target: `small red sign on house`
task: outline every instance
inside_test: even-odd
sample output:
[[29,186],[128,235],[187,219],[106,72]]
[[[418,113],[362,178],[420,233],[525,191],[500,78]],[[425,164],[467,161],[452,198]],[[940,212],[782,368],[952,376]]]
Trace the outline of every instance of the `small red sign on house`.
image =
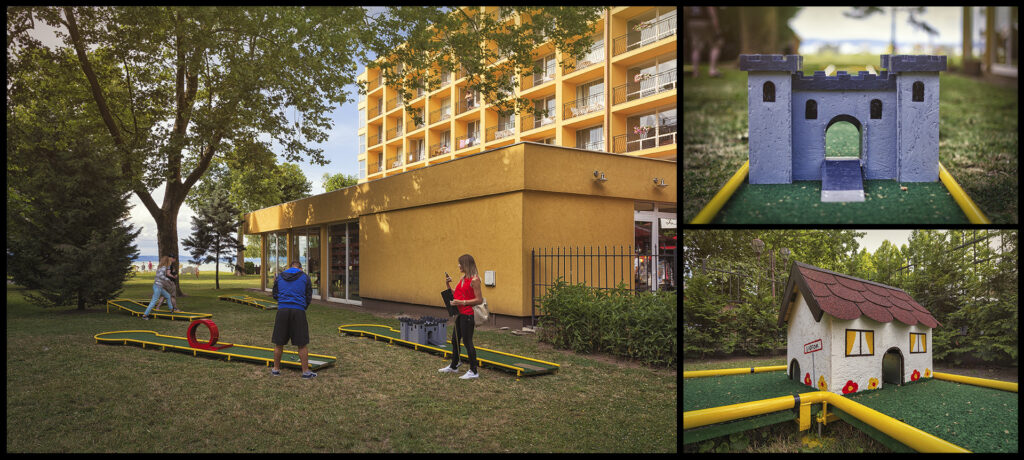
[[822,343],[821,338],[817,340],[813,341],[804,345],[804,353],[807,354],[823,350],[822,349]]

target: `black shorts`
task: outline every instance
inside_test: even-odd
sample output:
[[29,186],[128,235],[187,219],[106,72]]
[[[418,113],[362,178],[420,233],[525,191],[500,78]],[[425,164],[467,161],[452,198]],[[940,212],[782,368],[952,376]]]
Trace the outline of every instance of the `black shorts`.
[[292,345],[300,347],[307,345],[309,341],[308,323],[307,322],[305,311],[291,308],[278,309],[275,322],[272,338],[272,342],[276,345],[283,346],[287,344],[290,338]]

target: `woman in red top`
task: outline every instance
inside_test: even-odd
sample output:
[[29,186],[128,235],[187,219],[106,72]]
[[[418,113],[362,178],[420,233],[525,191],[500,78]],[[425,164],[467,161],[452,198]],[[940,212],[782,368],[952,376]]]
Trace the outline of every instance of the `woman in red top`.
[[[442,372],[455,373],[460,364],[459,344],[461,339],[466,348],[470,365],[470,369],[460,379],[478,378],[476,354],[472,341],[475,324],[473,306],[483,302],[480,281],[475,261],[469,254],[464,254],[458,258],[459,269],[464,275],[453,290],[453,298],[452,305],[457,306],[459,311],[457,317],[452,340],[453,345],[452,362],[449,366],[438,370]],[[448,289],[452,289],[450,284],[451,278],[446,274],[445,279]]]

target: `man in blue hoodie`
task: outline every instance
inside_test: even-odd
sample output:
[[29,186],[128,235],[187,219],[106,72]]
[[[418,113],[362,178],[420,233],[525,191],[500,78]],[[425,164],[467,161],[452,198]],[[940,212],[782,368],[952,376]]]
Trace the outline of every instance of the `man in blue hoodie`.
[[284,346],[290,338],[293,345],[297,346],[302,370],[302,378],[309,379],[314,377],[318,374],[309,371],[308,362],[308,354],[309,332],[305,311],[311,303],[312,295],[312,286],[309,277],[302,271],[300,262],[293,260],[289,269],[281,273],[275,280],[273,287],[273,298],[278,301],[278,310],[272,337],[272,341],[275,345],[274,356],[274,364],[271,371],[272,375],[280,375],[279,366]]

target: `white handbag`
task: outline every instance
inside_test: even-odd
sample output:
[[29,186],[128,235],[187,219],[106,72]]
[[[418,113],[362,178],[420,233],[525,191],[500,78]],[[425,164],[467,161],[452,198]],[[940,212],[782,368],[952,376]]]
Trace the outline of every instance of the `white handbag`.
[[484,324],[488,319],[490,315],[487,306],[487,302],[485,297],[482,303],[473,306],[474,314],[474,320],[476,326],[480,326]]

